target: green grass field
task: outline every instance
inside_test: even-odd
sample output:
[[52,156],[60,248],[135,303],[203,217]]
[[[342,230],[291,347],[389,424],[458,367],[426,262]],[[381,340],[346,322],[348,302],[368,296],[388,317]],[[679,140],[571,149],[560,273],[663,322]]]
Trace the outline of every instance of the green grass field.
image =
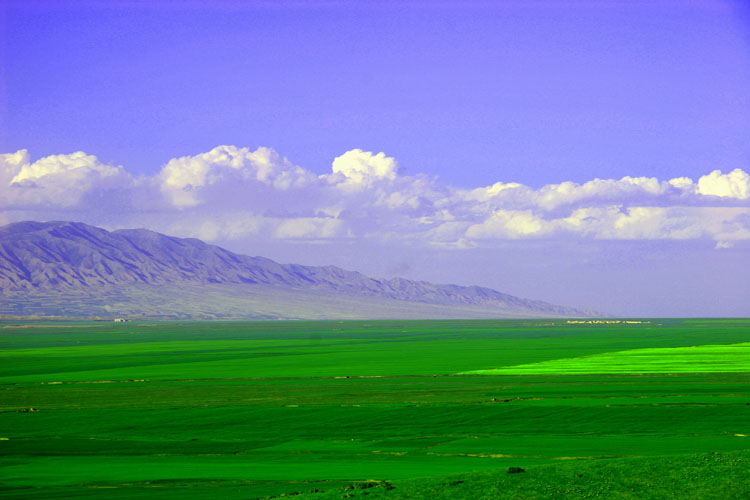
[[469,371],[464,374],[482,374],[489,375],[512,374],[599,374],[626,373],[635,374],[644,373],[747,372],[750,365],[750,343],[737,343],[726,345],[707,345],[683,347],[636,349],[598,354],[503,367],[495,369]]
[[[640,323],[579,324],[558,320],[134,323],[0,324],[0,488],[3,498],[204,498],[247,499],[292,496],[313,499],[352,498],[685,498],[745,499],[750,498],[750,319],[645,320]],[[508,467],[523,467],[524,473],[508,474]]]

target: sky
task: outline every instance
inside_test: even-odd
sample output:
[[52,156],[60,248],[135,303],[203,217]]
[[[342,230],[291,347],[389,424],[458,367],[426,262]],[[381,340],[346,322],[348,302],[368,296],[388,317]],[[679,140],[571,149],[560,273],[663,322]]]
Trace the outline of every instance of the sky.
[[377,276],[489,286],[515,295],[626,316],[750,316],[750,7],[742,1],[487,1],[279,1],[3,0],[0,11],[0,225],[22,220],[76,220],[112,229],[141,226],[177,236],[197,237],[237,252],[304,264],[339,266]]

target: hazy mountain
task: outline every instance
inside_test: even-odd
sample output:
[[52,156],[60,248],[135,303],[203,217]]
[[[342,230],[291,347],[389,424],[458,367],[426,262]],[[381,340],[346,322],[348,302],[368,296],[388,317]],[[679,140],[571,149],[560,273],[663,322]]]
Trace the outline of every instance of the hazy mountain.
[[379,279],[331,266],[317,267],[278,263],[266,258],[240,255],[195,239],[176,238],[143,229],[109,231],[81,223],[69,222],[21,222],[0,227],[0,314],[97,316],[120,315],[175,317],[281,318],[410,317],[513,317],[588,316],[592,313],[508,295],[491,289],[475,286],[439,285],[399,278]]

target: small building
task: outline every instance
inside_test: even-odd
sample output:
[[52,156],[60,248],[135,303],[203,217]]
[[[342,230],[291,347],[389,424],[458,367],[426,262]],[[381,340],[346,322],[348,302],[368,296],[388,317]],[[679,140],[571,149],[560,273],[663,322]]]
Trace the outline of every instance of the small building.
[[117,323],[129,322],[131,320],[124,318],[114,318],[114,322]]

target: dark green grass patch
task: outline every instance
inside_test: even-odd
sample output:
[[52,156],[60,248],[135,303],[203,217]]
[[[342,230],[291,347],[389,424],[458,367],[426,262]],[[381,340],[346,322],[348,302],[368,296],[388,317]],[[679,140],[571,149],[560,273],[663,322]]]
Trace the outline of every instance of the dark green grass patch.
[[[639,458],[611,460],[580,460],[528,467],[522,473],[508,474],[508,468],[489,471],[412,480],[393,480],[387,488],[375,486],[369,490],[342,488],[339,492],[332,489],[323,493],[301,495],[301,499],[371,498],[396,499],[521,499],[528,500],[573,499],[666,500],[680,499],[693,500],[743,500],[750,497],[750,452],[731,452],[652,458]],[[370,495],[363,495],[364,491],[370,491]]]
[[[0,328],[0,486],[8,498],[265,498],[286,494],[308,498],[374,497],[393,498],[584,498],[609,493],[608,498],[667,498],[667,492],[683,489],[717,495],[691,498],[742,498],[730,482],[745,478],[733,467],[747,463],[750,435],[750,372],[561,374],[555,372],[489,375],[454,375],[461,371],[551,363],[645,349],[697,349],[688,346],[719,346],[717,352],[750,340],[750,321],[658,320],[636,324],[574,324],[546,321],[444,321],[97,324]],[[509,466],[526,469],[524,473],[506,474]],[[636,496],[650,488],[654,496]]]

